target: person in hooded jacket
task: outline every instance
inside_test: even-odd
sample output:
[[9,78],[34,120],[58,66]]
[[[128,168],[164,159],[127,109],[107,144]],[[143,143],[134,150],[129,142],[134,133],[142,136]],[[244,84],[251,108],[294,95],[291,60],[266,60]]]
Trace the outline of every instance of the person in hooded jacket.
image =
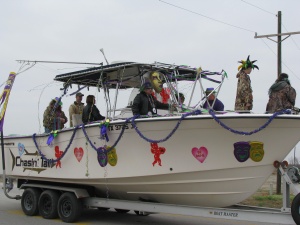
[[51,100],[48,106],[44,112],[43,117],[43,125],[45,129],[45,133],[49,133],[52,131],[62,129],[64,128],[64,124],[66,124],[68,120],[65,114],[62,110],[62,103],[60,98],[56,97],[56,98]]
[[278,78],[272,86],[270,87],[269,92],[269,100],[266,107],[266,112],[268,113],[272,113],[283,110],[284,109],[291,109],[295,106],[296,93],[295,89],[290,85],[290,82],[286,73],[281,73]]

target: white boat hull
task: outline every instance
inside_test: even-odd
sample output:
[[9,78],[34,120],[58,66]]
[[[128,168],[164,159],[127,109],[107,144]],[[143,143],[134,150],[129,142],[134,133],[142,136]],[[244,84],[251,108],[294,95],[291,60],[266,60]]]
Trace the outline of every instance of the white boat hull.
[[[85,185],[94,187],[98,196],[120,199],[133,200],[139,200],[186,205],[221,207],[228,206],[238,203],[249,197],[261,186],[274,170],[273,162],[277,160],[281,162],[300,139],[300,116],[292,115],[280,116],[272,121],[265,129],[252,135],[241,135],[235,134],[223,128],[209,115],[188,116],[182,121],[178,129],[167,141],[158,143],[158,147],[165,148],[165,152],[155,159],[151,149],[150,143],[140,137],[130,123],[126,127],[124,134],[115,148],[117,155],[117,163],[114,167],[108,163],[104,168],[100,166],[97,157],[97,153],[86,139],[83,131],[79,127],[70,145],[73,129],[62,130],[54,139],[51,148],[46,143],[49,136],[37,135],[36,140],[40,150],[48,159],[56,159],[55,152],[55,145],[63,152],[69,144],[70,146],[60,162],[55,164],[47,163],[38,153],[32,137],[4,137],[6,170],[7,176],[31,182],[51,182],[76,185]],[[141,133],[149,139],[158,140],[167,137],[176,125],[180,117],[159,117],[155,118],[137,119],[136,124]],[[218,115],[219,119],[234,130],[249,131],[254,130],[266,123],[271,115],[239,114]],[[109,142],[99,138],[100,134],[99,126],[95,124],[86,127],[85,129],[91,141],[97,148],[105,145],[112,146],[118,138],[123,120],[110,122],[110,131],[108,131]],[[234,156],[234,144],[239,142],[259,142],[263,144],[264,153],[261,161],[249,157],[245,162],[241,162]],[[204,155],[200,156],[195,154],[196,149],[203,150]],[[25,146],[25,151],[17,149],[20,144]],[[79,154],[81,147],[84,155]]]

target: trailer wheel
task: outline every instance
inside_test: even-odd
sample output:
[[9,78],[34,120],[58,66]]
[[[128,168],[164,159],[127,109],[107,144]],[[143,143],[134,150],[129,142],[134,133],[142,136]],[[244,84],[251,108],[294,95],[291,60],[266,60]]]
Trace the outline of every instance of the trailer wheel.
[[127,213],[131,210],[119,209],[115,208],[115,211],[119,213]]
[[142,216],[147,216],[151,214],[148,213],[143,211],[139,211],[135,210],[133,211],[137,214],[135,215]]
[[111,208],[103,207],[98,207],[96,208],[100,211],[106,211],[110,209]]
[[291,212],[293,219],[294,220],[296,224],[300,224],[300,193],[298,194],[294,197],[294,198],[292,202],[291,208]]
[[58,217],[58,210],[57,206],[58,204],[59,194],[55,191],[51,190],[47,190],[43,192],[42,193],[40,197],[38,203],[39,213],[43,218],[48,219],[53,219]]
[[58,202],[58,214],[61,220],[64,222],[70,223],[74,222],[78,219],[81,214],[82,210],[82,205],[80,200],[72,193],[67,192],[63,194],[62,194],[59,199]]
[[37,215],[39,210],[38,209],[38,203],[41,192],[39,189],[35,188],[27,188],[22,195],[21,202],[22,209],[25,215],[32,216]]

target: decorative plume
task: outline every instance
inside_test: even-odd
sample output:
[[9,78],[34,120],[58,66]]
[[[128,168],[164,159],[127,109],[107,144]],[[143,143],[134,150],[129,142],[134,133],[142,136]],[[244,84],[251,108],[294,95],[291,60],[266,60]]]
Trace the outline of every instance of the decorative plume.
[[258,60],[250,61],[250,55],[248,56],[246,62],[245,60],[237,61],[242,64],[238,67],[238,70],[252,68],[252,69],[257,68],[259,70],[258,66],[254,65],[254,63]]

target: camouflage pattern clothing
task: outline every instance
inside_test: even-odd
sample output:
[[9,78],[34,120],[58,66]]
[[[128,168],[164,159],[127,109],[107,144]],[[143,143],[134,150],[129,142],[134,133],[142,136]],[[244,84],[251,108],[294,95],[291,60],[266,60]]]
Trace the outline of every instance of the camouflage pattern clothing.
[[295,105],[296,93],[295,89],[285,81],[280,81],[278,82],[273,84],[270,89],[269,92],[269,100],[267,104],[266,110],[268,113],[272,113],[285,109],[291,109]]
[[[238,78],[237,90],[235,104],[235,110],[252,110],[253,104],[253,98],[251,85],[251,81],[249,75],[247,74],[242,70],[240,71],[239,71],[236,77]],[[249,106],[246,105],[248,104]]]
[[48,106],[44,112],[43,119],[43,126],[49,130],[52,131],[52,130],[56,130],[64,128],[64,123],[61,123],[60,118],[65,118],[65,124],[68,120],[63,111],[58,111],[58,109],[55,113],[51,112],[53,111],[53,108],[49,106]]

